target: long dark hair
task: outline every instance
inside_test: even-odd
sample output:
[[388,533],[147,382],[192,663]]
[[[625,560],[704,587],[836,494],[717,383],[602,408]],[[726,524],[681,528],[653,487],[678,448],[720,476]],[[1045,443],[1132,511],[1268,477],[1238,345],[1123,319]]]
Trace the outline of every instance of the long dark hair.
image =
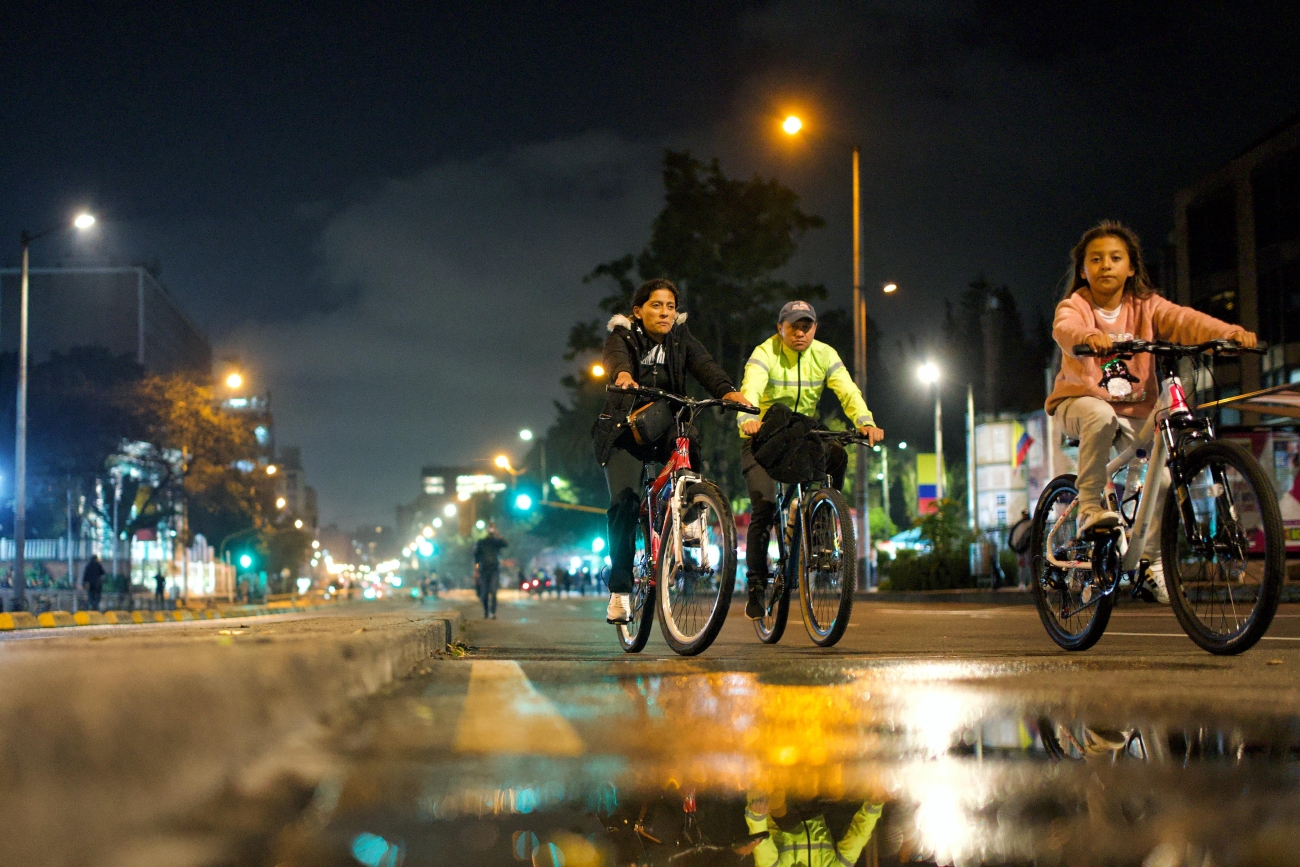
[[1146,299],[1157,292],[1152,284],[1144,262],[1140,241],[1136,233],[1118,221],[1103,220],[1083,234],[1071,253],[1072,270],[1070,279],[1065,282],[1068,287],[1062,297],[1064,301],[1080,289],[1088,286],[1084,273],[1084,260],[1088,245],[1098,238],[1113,237],[1125,244],[1134,274],[1126,280],[1123,290],[1124,295],[1132,295],[1138,299]]

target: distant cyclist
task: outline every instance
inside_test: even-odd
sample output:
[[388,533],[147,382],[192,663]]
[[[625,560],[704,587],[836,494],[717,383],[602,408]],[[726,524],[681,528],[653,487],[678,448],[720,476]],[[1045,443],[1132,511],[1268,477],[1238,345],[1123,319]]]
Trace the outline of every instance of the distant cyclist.
[[[655,278],[642,284],[632,300],[632,318],[616,314],[608,323],[609,335],[604,346],[603,364],[614,385],[625,387],[650,387],[685,395],[687,371],[714,397],[748,403],[734,387],[729,376],[685,326],[686,313],[678,311],[678,290],[673,281]],[[636,522],[640,506],[642,466],[646,462],[666,462],[674,448],[670,424],[656,440],[638,444],[627,422],[629,413],[652,402],[646,399],[610,393],[592,432],[597,458],[604,468],[610,492],[610,504],[607,514],[611,564],[609,580],[610,600],[607,611],[607,622],[625,623],[630,621]],[[692,466],[699,466],[698,445],[692,434]]]
[[[824,388],[828,385],[838,397],[845,415],[872,445],[883,439],[884,431],[875,426],[871,412],[836,351],[828,345],[816,340],[817,313],[807,301],[792,301],[784,305],[778,316],[777,333],[754,349],[746,364],[741,390],[746,400],[760,407],[760,417],[741,416],[742,465],[751,502],[746,559],[749,592],[745,616],[756,621],[763,616],[762,593],[771,576],[767,575],[767,551],[771,528],[776,518],[777,484],[755,460],[750,439],[760,429],[763,417],[771,406],[777,403],[814,418]],[[841,488],[848,458],[844,448],[836,443],[827,443],[827,469],[836,488]]]
[[[1118,222],[1104,221],[1086,232],[1072,251],[1072,280],[1054,315],[1053,336],[1062,349],[1062,364],[1045,407],[1068,436],[1079,439],[1077,484],[1079,533],[1118,526],[1121,517],[1102,502],[1111,447],[1126,448],[1137,436],[1132,420],[1149,417],[1159,393],[1151,354],[1138,354],[1129,359],[1097,357],[1076,358],[1071,352],[1076,345],[1086,344],[1099,354],[1110,348],[1114,341],[1155,340],[1194,344],[1225,337],[1251,349],[1257,345],[1255,334],[1159,296],[1149,281],[1137,235]],[[1148,588],[1159,602],[1169,603],[1161,558],[1160,513],[1154,511],[1143,554],[1149,561]],[[1148,492],[1155,494],[1166,484],[1167,479],[1148,480]]]

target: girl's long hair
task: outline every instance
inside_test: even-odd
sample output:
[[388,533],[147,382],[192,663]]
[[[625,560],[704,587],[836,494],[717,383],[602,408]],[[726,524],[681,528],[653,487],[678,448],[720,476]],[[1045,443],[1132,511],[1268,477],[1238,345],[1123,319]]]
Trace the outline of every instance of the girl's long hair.
[[1070,277],[1064,282],[1067,287],[1062,297],[1064,301],[1080,289],[1088,286],[1084,273],[1084,259],[1088,245],[1094,240],[1104,237],[1111,237],[1121,240],[1126,246],[1134,274],[1126,280],[1123,291],[1125,295],[1132,295],[1138,299],[1145,299],[1156,293],[1156,289],[1152,284],[1144,262],[1140,241],[1133,231],[1118,221],[1103,220],[1083,234],[1071,253],[1072,269]]

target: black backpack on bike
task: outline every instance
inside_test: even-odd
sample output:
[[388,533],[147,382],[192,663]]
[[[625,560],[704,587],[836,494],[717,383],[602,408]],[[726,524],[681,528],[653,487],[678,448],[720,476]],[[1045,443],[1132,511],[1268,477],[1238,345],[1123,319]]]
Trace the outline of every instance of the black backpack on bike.
[[826,474],[826,455],[823,442],[812,433],[818,427],[815,419],[795,412],[782,404],[774,404],[766,411],[760,430],[752,437],[751,446],[754,458],[773,480],[787,485],[823,478]]

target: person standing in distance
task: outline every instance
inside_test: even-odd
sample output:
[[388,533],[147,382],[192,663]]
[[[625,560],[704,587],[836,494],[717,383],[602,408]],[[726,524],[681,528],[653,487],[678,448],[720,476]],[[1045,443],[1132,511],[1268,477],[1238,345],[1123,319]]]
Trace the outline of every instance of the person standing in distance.
[[509,545],[499,534],[494,521],[487,524],[487,534],[476,542],[473,555],[475,565],[477,590],[483,605],[485,619],[496,619],[497,597],[500,580],[500,551]]

